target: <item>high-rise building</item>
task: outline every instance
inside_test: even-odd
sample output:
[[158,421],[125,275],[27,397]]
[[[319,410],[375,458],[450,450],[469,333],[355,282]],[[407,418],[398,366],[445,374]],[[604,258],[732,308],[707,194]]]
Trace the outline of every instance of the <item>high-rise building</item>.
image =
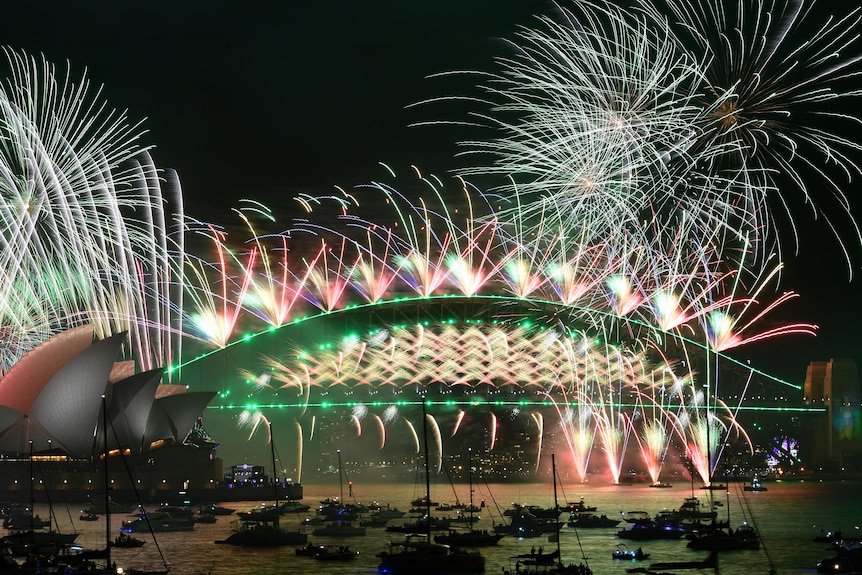
[[807,444],[806,452],[809,465],[826,466],[838,466],[838,470],[848,467],[859,468],[862,461],[862,386],[855,361],[848,359],[832,359],[828,361],[817,361],[809,364],[804,385],[804,400],[807,406],[825,408],[822,415],[811,417],[805,427],[803,445]]

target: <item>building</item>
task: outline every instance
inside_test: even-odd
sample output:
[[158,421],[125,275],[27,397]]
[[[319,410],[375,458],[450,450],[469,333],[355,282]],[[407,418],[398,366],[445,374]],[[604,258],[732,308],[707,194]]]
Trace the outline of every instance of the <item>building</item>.
[[848,469],[862,469],[862,386],[855,361],[848,359],[832,359],[828,361],[811,362],[808,367],[804,384],[804,401],[807,406],[825,408],[823,415],[810,418],[804,426],[802,442],[809,467],[815,466],[840,471]]

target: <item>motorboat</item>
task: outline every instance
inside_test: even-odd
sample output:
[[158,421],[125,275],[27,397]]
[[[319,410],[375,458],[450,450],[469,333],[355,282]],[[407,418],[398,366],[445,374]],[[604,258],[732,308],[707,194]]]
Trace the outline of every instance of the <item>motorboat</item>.
[[835,548],[835,555],[819,562],[816,567],[817,573],[826,574],[835,574],[840,575],[862,573],[862,548],[858,547],[849,548],[844,546]]
[[3,527],[10,530],[37,529],[48,527],[51,525],[50,520],[43,519],[37,514],[35,515],[28,511],[24,512],[19,512],[11,514],[4,519],[3,523]]
[[842,533],[840,530],[836,531],[829,530],[818,535],[813,538],[813,542],[826,543],[834,543],[838,542],[842,540]]
[[598,516],[592,513],[581,513],[579,514],[570,516],[567,526],[574,528],[606,528],[615,527],[620,523],[620,519],[612,519],[603,514],[603,515]]
[[686,545],[690,548],[699,550],[720,551],[739,550],[750,549],[755,550],[760,548],[760,539],[755,529],[748,524],[744,524],[735,530],[731,529],[727,531],[720,529],[705,532],[697,535]]
[[651,520],[650,514],[645,511],[636,510],[636,511],[621,512],[621,517],[623,521],[630,523],[634,523],[638,521],[647,521]]
[[396,508],[390,508],[388,505],[384,507],[378,507],[377,510],[372,513],[371,517],[391,519],[396,519],[401,518],[407,513]]
[[120,530],[127,533],[134,532],[158,532],[189,531],[194,529],[195,523],[194,518],[188,515],[176,515],[168,511],[155,511],[147,513],[142,513],[140,517],[131,521],[124,521]]
[[289,545],[301,545],[307,543],[307,534],[303,531],[294,531],[280,528],[278,525],[266,522],[256,522],[234,521],[232,525],[232,532],[227,538],[215,543],[220,543],[252,547],[273,547]]
[[[713,569],[717,567],[717,553],[713,551],[703,560],[678,561],[674,562],[657,562],[649,564],[649,571],[671,571],[678,570],[701,569],[699,570]],[[628,570],[627,568],[627,572],[637,572],[641,569],[636,570],[634,569]]]
[[236,510],[232,508],[225,507],[214,504],[210,504],[199,508],[199,514],[208,514],[218,516],[226,515],[230,515],[236,512]]
[[113,547],[124,548],[135,548],[142,547],[145,543],[143,540],[136,538],[125,532],[121,532],[109,545]]
[[236,512],[236,514],[241,520],[249,522],[274,522],[279,515],[279,509],[274,505],[264,507],[256,508],[249,510]]
[[670,539],[678,539],[684,536],[686,532],[684,528],[678,524],[674,523],[661,523],[654,521],[637,521],[628,528],[617,532],[617,537],[624,539],[635,540]]
[[384,517],[380,517],[373,515],[366,519],[360,519],[359,526],[366,527],[386,527],[390,519]]
[[441,518],[425,516],[413,522],[409,522],[402,525],[391,525],[386,527],[386,532],[407,533],[426,533],[437,530],[446,530],[450,528],[452,521],[448,518]]
[[342,546],[330,545],[328,546],[320,546],[317,551],[313,556],[313,559],[331,561],[342,561],[355,559],[361,553],[358,551],[352,550],[347,546]]
[[579,501],[575,502],[570,502],[567,504],[567,508],[570,512],[577,513],[590,512],[594,512],[598,509],[593,506],[588,506],[586,505],[583,497],[581,497]]
[[[530,513],[522,510],[519,514],[511,517],[508,524],[494,526],[495,532],[499,534],[509,534],[515,537],[524,538],[539,537],[546,533],[544,521],[539,519]],[[557,531],[560,529],[558,525]]]
[[636,550],[629,549],[626,545],[622,544],[617,545],[617,549],[612,552],[612,558],[616,560],[629,560],[633,561],[644,560],[648,558],[650,554],[643,551],[640,547]]
[[[538,506],[513,503],[511,508],[503,512],[503,515],[509,517],[515,517],[526,512],[539,519],[557,519],[561,513],[558,509],[550,508],[543,508]],[[595,507],[590,510],[595,511]],[[585,511],[589,509],[584,508]]]
[[13,532],[3,536],[0,540],[5,547],[9,549],[14,556],[23,557],[27,556],[34,550],[40,547],[51,546],[64,547],[73,544],[78,536],[78,533],[61,533],[54,531],[46,531],[23,530]]
[[483,573],[485,569],[485,557],[479,553],[451,547],[448,545],[428,542],[425,537],[415,536],[408,536],[403,542],[390,544],[389,550],[379,554],[381,561],[378,570],[382,573],[397,575],[445,574],[462,575]]
[[754,476],[749,484],[744,485],[744,491],[757,492],[763,492],[768,491],[768,488],[762,485],[760,478],[756,476]]
[[455,531],[450,529],[448,533],[435,535],[434,539],[435,543],[444,544],[454,547],[480,547],[496,545],[506,535],[503,533],[490,532],[486,530]]
[[684,503],[677,509],[672,510],[669,514],[673,517],[685,520],[708,520],[717,518],[717,512],[711,509],[706,508],[700,501],[697,496],[693,496],[684,498]]
[[301,547],[295,549],[295,555],[302,556],[313,557],[324,545],[316,545],[309,542]]
[[84,521],[97,521],[98,519],[98,515],[91,513],[85,513],[87,514],[82,514],[79,518],[79,520]]
[[317,528],[312,531],[312,535],[316,536],[339,537],[366,536],[366,527],[354,525],[349,521],[334,521],[326,525]]

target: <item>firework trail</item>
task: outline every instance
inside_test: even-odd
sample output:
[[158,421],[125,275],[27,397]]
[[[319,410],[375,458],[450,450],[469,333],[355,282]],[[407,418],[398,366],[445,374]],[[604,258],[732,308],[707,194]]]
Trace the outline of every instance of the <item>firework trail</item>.
[[[744,207],[753,228],[776,233],[777,212],[790,223],[794,242],[798,245],[798,229],[793,208],[805,206],[814,217],[824,219],[832,229],[849,265],[851,261],[846,238],[859,245],[860,232],[836,172],[848,183],[861,172],[853,157],[862,147],[858,141],[839,132],[860,123],[857,99],[862,92],[853,83],[860,73],[859,35],[862,10],[857,6],[843,15],[823,14],[823,10],[834,10],[833,4],[779,0],[669,0],[657,2],[637,1],[640,11],[653,21],[667,21],[671,34],[667,41],[674,43],[678,51],[691,52],[703,66],[700,98],[707,113],[697,120],[699,137],[692,145],[698,148],[721,146],[728,150],[710,170],[730,184]],[[842,216],[851,227],[851,239],[838,233],[833,214]],[[824,184],[830,195],[813,194],[813,183]],[[773,243],[763,244],[763,256],[768,256]],[[822,199],[828,203],[829,209],[821,208]],[[774,210],[761,209],[768,203]],[[801,194],[795,199],[788,192]]]
[[[5,371],[35,345],[65,329],[90,323],[99,339],[124,330],[130,333],[127,355],[134,355],[144,370],[171,363],[182,350],[183,303],[186,284],[182,271],[183,235],[172,235],[174,226],[183,220],[177,177],[169,172],[160,176],[140,139],[144,131],[140,123],[132,124],[124,112],[110,109],[84,74],[76,81],[68,68],[64,74],[46,61],[5,49],[10,73],[0,87],[0,209],[2,253],[0,267],[0,337],[4,338],[0,371]],[[169,200],[177,211],[168,213]]]

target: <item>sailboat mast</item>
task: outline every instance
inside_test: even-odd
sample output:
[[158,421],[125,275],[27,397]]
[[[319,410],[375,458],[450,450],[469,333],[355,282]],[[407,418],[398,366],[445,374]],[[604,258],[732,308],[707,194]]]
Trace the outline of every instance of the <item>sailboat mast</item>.
[[279,499],[277,478],[275,453],[274,448],[274,438],[272,430],[272,423],[268,421],[271,451],[271,458],[273,474],[274,502],[275,506],[274,525],[277,529],[280,525],[279,520]]
[[427,531],[427,539],[430,544],[431,538],[431,509],[430,486],[429,456],[427,424],[427,415],[425,399],[423,396],[422,406],[423,424],[424,461],[426,485],[426,499]]
[[556,468],[555,465],[555,454],[551,453],[551,458],[552,463],[553,485],[555,517],[554,521],[557,528],[555,540],[556,539],[557,552],[558,562],[560,559],[560,549],[559,526],[559,510],[557,496]]
[[473,500],[472,467],[472,448],[468,448],[468,474],[469,496],[469,507],[470,515],[469,522],[470,530],[473,531],[473,511],[474,507]]
[[105,494],[106,542],[106,567],[110,569],[111,563],[111,539],[109,487],[108,462],[108,422],[106,402],[106,396],[102,394],[102,419],[103,439],[104,443],[103,450],[104,457],[103,468]]
[[344,505],[343,482],[342,462],[341,457],[341,450],[339,449],[337,450],[338,462],[339,477],[340,491],[340,495],[339,502],[343,509]]

